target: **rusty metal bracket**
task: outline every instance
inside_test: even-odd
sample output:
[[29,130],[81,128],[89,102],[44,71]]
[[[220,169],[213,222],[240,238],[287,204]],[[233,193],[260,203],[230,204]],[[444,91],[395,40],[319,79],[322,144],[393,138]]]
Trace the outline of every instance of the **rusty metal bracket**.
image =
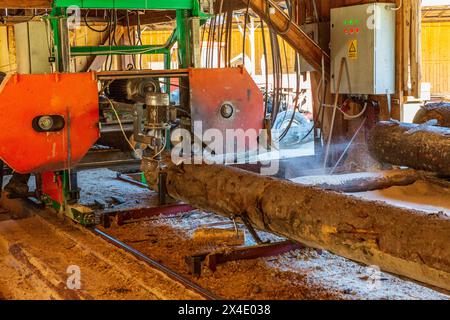
[[230,251],[211,253],[206,253],[185,257],[186,265],[188,272],[196,276],[201,276],[202,265],[206,262],[209,269],[214,272],[219,264],[223,264],[230,261],[245,260],[255,259],[263,257],[268,257],[277,256],[293,250],[305,248],[303,244],[291,241],[284,241],[282,242],[264,244],[248,247],[242,247],[234,249]]
[[[181,213],[187,212],[195,210],[192,206],[185,204],[174,204],[170,205],[160,206],[155,207],[145,208],[128,209],[117,211],[108,211],[104,212],[103,215],[107,215],[109,217],[116,217],[117,224],[120,226],[127,224],[141,221],[152,217],[156,217],[161,215],[168,216],[175,216]],[[104,223],[109,224],[105,217],[103,217]]]
[[166,202],[167,190],[166,185],[167,173],[163,172],[159,172],[158,182],[158,186],[159,204],[162,205],[166,205],[167,200]]
[[138,181],[134,179],[127,175],[122,174],[118,172],[116,176],[117,179],[143,188],[149,189],[148,185]]
[[246,214],[241,214],[240,217],[243,223],[250,233],[252,237],[258,245],[260,245],[270,243],[270,240],[264,241],[260,238],[256,231],[253,227]]

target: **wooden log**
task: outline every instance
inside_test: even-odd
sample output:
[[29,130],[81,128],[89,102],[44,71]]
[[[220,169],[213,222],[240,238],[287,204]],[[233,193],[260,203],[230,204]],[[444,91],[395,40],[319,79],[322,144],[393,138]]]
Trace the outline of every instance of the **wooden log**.
[[417,124],[422,124],[428,121],[433,120],[438,120],[438,126],[446,127],[450,127],[450,103],[440,102],[442,103],[432,103],[428,104],[419,110],[414,118],[413,122]]
[[444,176],[450,176],[450,128],[422,125],[401,123],[392,121],[380,122],[370,131],[368,145],[369,151],[374,158],[381,162],[389,163],[395,165],[408,167],[421,170],[431,171]]
[[[344,194],[301,185],[291,182],[262,176],[235,168],[216,165],[171,165],[166,168],[166,187],[168,194],[174,198],[188,203],[203,210],[213,212],[228,217],[244,215],[258,228],[286,237],[312,247],[325,249],[342,256],[365,264],[379,266],[381,270],[405,276],[430,285],[450,290],[450,218],[442,214],[433,214],[396,207],[382,202],[370,201]],[[154,170],[146,171],[148,181],[155,181]]]
[[334,175],[308,176],[292,179],[291,181],[299,184],[313,186],[323,189],[341,192],[363,192],[384,189],[396,186],[406,186],[412,184],[421,179],[425,178],[425,174],[411,169],[406,170],[389,170],[377,172],[364,172],[348,174]]

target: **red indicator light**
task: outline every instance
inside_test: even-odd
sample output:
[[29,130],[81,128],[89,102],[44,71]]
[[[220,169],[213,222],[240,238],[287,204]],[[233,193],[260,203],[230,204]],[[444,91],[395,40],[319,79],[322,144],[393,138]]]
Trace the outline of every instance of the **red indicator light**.
[[357,33],[359,33],[359,28],[356,28],[355,31]]
[[353,31],[355,30],[351,29],[350,30],[350,34],[353,34]]
[[345,34],[348,34],[348,30],[346,29],[344,30]]

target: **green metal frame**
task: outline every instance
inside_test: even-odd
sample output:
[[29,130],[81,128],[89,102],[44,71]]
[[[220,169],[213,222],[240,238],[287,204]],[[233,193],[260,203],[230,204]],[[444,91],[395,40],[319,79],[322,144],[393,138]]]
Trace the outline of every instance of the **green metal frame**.
[[188,44],[189,33],[189,29],[188,22],[193,13],[188,10],[177,10],[176,15],[177,29],[176,29],[178,44],[178,57],[179,55],[180,68],[184,68],[188,67],[189,61],[188,54],[188,50],[189,42]]
[[198,0],[56,0],[52,3],[54,7],[60,7],[65,8],[73,6],[77,6],[83,9],[119,9],[142,10],[173,10],[182,9],[196,11],[200,14],[200,6]]
[[189,66],[189,26],[188,21],[190,17],[198,16],[206,20],[209,16],[201,11],[199,0],[55,0],[53,3],[53,9],[50,18],[54,36],[55,46],[55,55],[57,66],[62,59],[61,48],[61,43],[59,31],[59,18],[65,17],[66,8],[76,6],[82,9],[113,9],[146,10],[176,10],[176,17],[177,27],[166,45],[162,46],[87,46],[71,47],[71,56],[108,55],[151,54],[165,54],[165,67],[170,69],[170,50],[175,42],[179,42],[179,60],[181,69]]
[[167,54],[171,49],[164,46],[152,45],[143,45],[141,46],[79,46],[71,48],[71,56],[76,57],[80,56],[101,55],[123,55],[146,54]]
[[[62,58],[62,42],[59,26],[61,18],[67,18],[66,8],[76,6],[82,9],[102,9],[157,10],[175,10],[177,27],[168,40],[166,44],[160,45],[120,46],[78,46],[70,48],[71,56],[114,55],[159,54],[164,54],[164,64],[166,69],[170,69],[171,65],[171,49],[176,42],[178,42],[179,64],[181,69],[188,67],[190,63],[189,54],[189,36],[190,32],[189,21],[190,17],[199,17],[204,21],[210,17],[210,16],[202,12],[199,0],[53,0],[53,8],[49,17],[50,23],[52,28],[54,41],[54,56],[58,71],[63,72],[61,64]],[[87,213],[79,212],[67,203],[69,192],[69,175],[68,171],[62,171],[62,175],[65,203],[60,204],[47,198],[47,202],[59,210],[64,210],[68,216],[82,224],[86,225],[92,223],[92,213]]]

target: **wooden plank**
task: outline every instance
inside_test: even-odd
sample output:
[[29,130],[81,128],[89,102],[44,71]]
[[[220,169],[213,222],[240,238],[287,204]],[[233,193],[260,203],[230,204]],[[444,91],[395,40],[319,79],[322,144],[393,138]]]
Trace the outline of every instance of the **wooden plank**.
[[[164,10],[158,11],[152,10],[154,11],[147,11],[143,14],[139,16],[139,18],[141,25],[148,25],[152,24],[170,22],[175,20],[176,16],[175,11],[173,10]],[[137,16],[132,14],[129,18],[130,24],[130,26],[137,26],[138,22]],[[123,19],[121,23],[125,26],[126,26],[126,19]]]
[[[223,10],[223,11],[230,10],[241,10],[246,9],[247,4],[247,0],[244,1],[240,0],[219,0],[215,1],[214,6],[215,13],[218,13],[220,10],[221,5]],[[281,2],[285,0],[283,0],[274,0],[274,2]]]
[[52,5],[52,1],[50,0],[0,0],[0,8],[17,9],[27,9],[31,8],[46,9],[51,9]]
[[410,51],[411,59],[411,72],[412,96],[419,98],[421,95],[421,19],[420,21],[421,13],[421,9],[419,3],[420,1],[413,1],[411,11],[412,11],[411,28],[411,53]]
[[8,45],[8,32],[7,27],[0,27],[0,71],[5,73],[11,71],[11,67],[9,54]]
[[450,95],[450,81],[449,77],[450,71],[450,37],[448,36],[450,33],[450,21],[448,22],[443,22],[438,24],[429,22],[422,24],[422,44],[423,48],[422,52],[423,56],[421,60],[423,61],[423,77],[422,81],[431,83],[431,90],[432,94],[441,96]]
[[[395,56],[396,62],[395,73],[396,93],[395,98],[393,102],[390,117],[393,119],[400,121],[401,119],[401,111],[403,107],[404,102],[403,85],[403,70],[404,66],[403,55],[403,10],[397,10],[396,15],[396,41]],[[396,4],[399,6],[403,0],[397,0]]]
[[[106,61],[108,56],[96,56],[94,59],[87,68],[87,71],[100,71],[105,62]],[[122,27],[117,27],[116,31],[116,35],[115,37],[116,43],[119,43],[124,34],[124,28]],[[106,34],[104,39],[102,45],[106,45],[106,43],[108,40],[108,34]]]
[[403,64],[404,62],[403,71],[403,89],[406,95],[410,94],[409,93],[409,82],[410,76],[409,72],[410,66],[410,49],[411,17],[411,0],[403,0],[403,35],[402,39],[403,43]]
[[[250,5],[253,11],[254,11],[267,23],[280,30],[285,30],[290,25],[286,32],[280,35],[284,40],[292,46],[295,50],[301,54],[304,58],[315,70],[320,71],[322,70],[322,57],[324,60],[326,77],[329,77],[330,56],[321,49],[319,45],[312,40],[306,33],[302,31],[298,25],[294,23],[289,24],[289,17],[277,6],[274,14],[267,16],[266,13],[267,2],[263,0],[250,0]],[[241,0],[245,3],[249,0]]]
[[15,39],[14,28],[13,26],[9,26],[7,27],[8,31],[8,35],[7,33],[8,39],[9,61],[11,69],[10,71],[15,71],[17,67],[16,47],[16,43]]

